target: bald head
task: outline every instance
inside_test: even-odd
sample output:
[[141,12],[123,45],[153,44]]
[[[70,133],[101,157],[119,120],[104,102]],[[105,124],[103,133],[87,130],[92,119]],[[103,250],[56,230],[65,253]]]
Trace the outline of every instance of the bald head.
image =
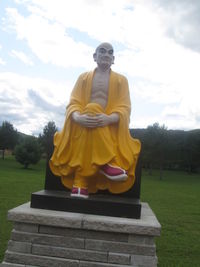
[[97,64],[100,69],[109,69],[112,64],[114,64],[114,51],[113,47],[110,43],[104,42],[105,43],[101,43],[96,49],[94,54],[93,55],[94,60]]
[[114,54],[114,50],[113,47],[110,43],[106,42],[104,42],[102,43],[96,48],[95,53],[97,53],[97,52],[101,47],[107,49],[112,50]]

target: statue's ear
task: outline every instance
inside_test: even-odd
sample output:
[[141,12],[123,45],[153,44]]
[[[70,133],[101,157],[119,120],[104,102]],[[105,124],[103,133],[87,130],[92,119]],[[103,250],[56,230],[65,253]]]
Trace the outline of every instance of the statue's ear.
[[115,57],[113,55],[112,64],[114,64]]
[[96,53],[94,53],[93,56],[94,61],[96,62]]

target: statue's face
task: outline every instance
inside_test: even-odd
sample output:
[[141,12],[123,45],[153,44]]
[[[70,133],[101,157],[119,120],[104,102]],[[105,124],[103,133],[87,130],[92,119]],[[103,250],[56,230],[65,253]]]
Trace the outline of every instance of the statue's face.
[[97,49],[94,55],[94,59],[97,63],[99,67],[107,68],[111,66],[114,62],[114,52],[113,48],[110,44],[106,43],[102,43]]

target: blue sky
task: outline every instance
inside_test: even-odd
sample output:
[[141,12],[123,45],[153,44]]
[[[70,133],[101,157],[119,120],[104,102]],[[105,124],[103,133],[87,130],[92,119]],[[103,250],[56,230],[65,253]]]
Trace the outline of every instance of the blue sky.
[[12,123],[17,130],[29,134],[38,135],[49,121],[53,120],[60,129],[63,125],[65,114],[65,108],[69,100],[71,91],[80,73],[96,68],[92,55],[97,45],[105,41],[113,44],[115,51],[115,62],[112,69],[123,74],[128,78],[132,105],[130,128],[144,128],[156,122],[163,124],[169,129],[182,129],[187,130],[200,128],[200,109],[199,100],[200,78],[200,2],[196,0],[81,0],[72,1],[57,0],[5,0],[0,2],[0,124],[6,120]]

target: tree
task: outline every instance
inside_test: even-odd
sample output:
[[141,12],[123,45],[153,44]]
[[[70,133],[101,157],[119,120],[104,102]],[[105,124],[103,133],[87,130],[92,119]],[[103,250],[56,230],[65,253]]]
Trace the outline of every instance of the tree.
[[148,168],[151,175],[152,168],[160,168],[160,176],[162,179],[162,169],[183,170],[189,172],[200,172],[200,129],[192,130],[188,131],[180,130],[167,130],[165,126],[160,126],[157,122],[151,126],[148,126],[147,129],[131,129],[130,131],[132,136],[139,139],[142,143],[142,152],[141,154],[143,167]]
[[200,164],[200,134],[199,130],[192,130],[194,131],[190,131],[185,135],[184,146],[184,161],[186,169],[189,173],[194,172],[199,168]]
[[148,163],[151,173],[152,165],[156,166],[159,166],[160,172],[160,179],[162,179],[164,163],[165,161],[166,154],[168,147],[168,140],[167,129],[164,125],[160,126],[158,123],[154,123],[152,126],[148,126],[145,133],[144,140],[144,157],[145,161]]
[[27,169],[30,164],[37,164],[41,157],[41,150],[37,139],[34,137],[29,136],[29,137],[24,138],[23,142],[15,147],[15,157],[17,161],[23,165]]
[[44,127],[43,132],[43,133],[39,135],[39,141],[45,152],[47,156],[47,158],[49,158],[53,148],[53,138],[56,131],[58,130],[55,124],[55,122],[51,121],[49,121],[47,125]]
[[18,138],[18,134],[17,130],[15,130],[12,124],[6,121],[5,120],[2,124],[2,126],[0,128],[0,149],[2,149],[3,150],[2,157],[4,160],[5,150],[8,149],[14,149],[15,145],[17,144]]
[[168,146],[166,158],[167,168],[168,169],[180,170],[183,169],[184,160],[184,156],[185,136],[185,131],[181,130],[168,130]]

